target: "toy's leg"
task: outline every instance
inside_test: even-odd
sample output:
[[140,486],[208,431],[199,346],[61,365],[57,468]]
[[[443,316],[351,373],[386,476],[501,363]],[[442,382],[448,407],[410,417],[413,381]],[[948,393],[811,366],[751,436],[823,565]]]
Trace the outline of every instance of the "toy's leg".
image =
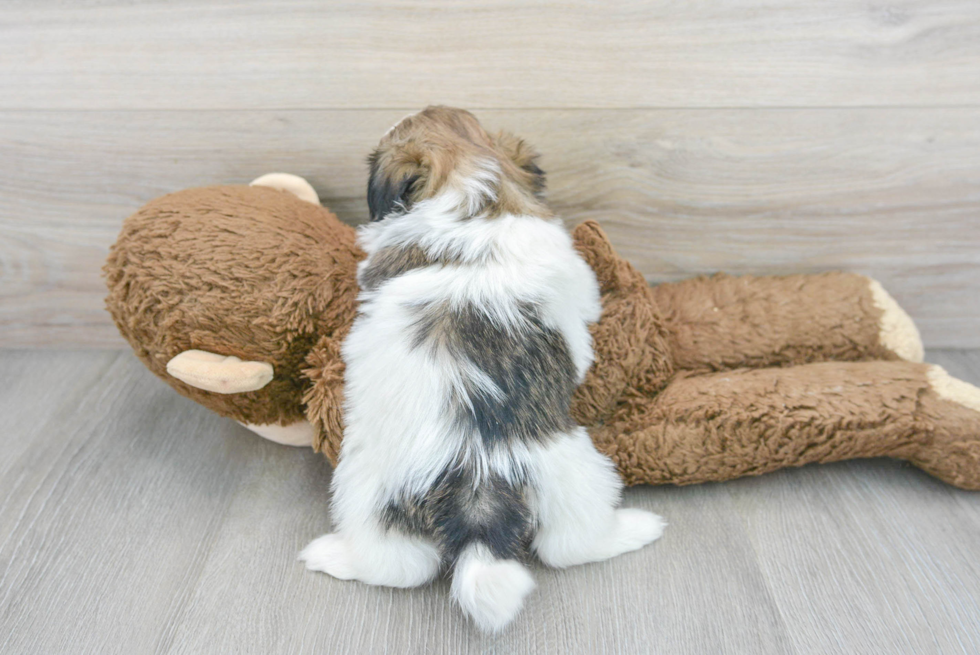
[[415,587],[431,581],[438,573],[441,561],[440,553],[431,542],[384,526],[379,513],[384,509],[378,499],[382,497],[383,479],[360,476],[341,459],[335,472],[332,506],[334,515],[335,532],[321,536],[310,543],[299,555],[308,569],[321,571],[340,579],[356,579],[369,584],[396,587]]
[[564,435],[533,453],[531,505],[539,527],[532,546],[542,561],[549,566],[564,567],[611,558],[619,554],[640,548],[661,536],[665,525],[660,516],[639,509],[617,509],[623,485],[611,461],[596,450],[584,429],[578,428],[570,434]]
[[592,432],[596,445],[616,462],[628,483],[667,483],[682,484],[724,480],[809,463],[882,456],[903,458],[952,485],[980,490],[980,389],[946,375],[939,367],[901,361],[853,363],[823,363],[776,369],[747,369],[678,378],[647,403],[624,406],[606,424]]
[[953,485],[967,489],[980,490],[980,388],[950,376],[940,366],[929,366],[926,374],[931,390],[921,398],[920,413],[924,420],[935,427],[932,434],[906,456],[908,461],[927,472]]
[[719,275],[654,286],[651,290],[652,297],[665,317],[676,368],[680,370],[721,370],[739,367],[781,366],[824,361],[908,360],[922,362],[923,350],[918,331],[909,317],[879,283],[864,276],[847,273],[826,273],[815,275],[794,275],[782,277],[736,277]]

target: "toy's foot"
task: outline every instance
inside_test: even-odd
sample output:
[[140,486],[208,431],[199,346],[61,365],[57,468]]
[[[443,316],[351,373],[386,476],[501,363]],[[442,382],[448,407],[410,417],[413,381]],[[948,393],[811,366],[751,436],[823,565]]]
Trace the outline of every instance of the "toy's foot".
[[980,388],[961,380],[952,377],[941,367],[937,365],[931,365],[927,372],[927,378],[931,387],[941,398],[961,405],[980,413]]
[[300,446],[312,447],[314,435],[314,428],[308,421],[302,420],[286,426],[274,424],[258,425],[254,424],[238,423],[264,438],[283,445],[302,447]]
[[271,188],[291,193],[300,199],[318,206],[321,204],[318,196],[314,188],[304,179],[295,175],[284,173],[269,173],[253,180],[249,186],[259,186]]
[[939,366],[929,366],[926,375],[931,392],[924,394],[919,399],[919,416],[933,426],[924,443],[908,458],[911,463],[948,483],[964,489],[980,490],[980,388],[951,376]]
[[879,339],[882,346],[892,351],[902,359],[914,362],[922,362],[924,358],[924,349],[918,329],[908,314],[903,310],[889,293],[876,280],[870,279],[870,290],[874,304],[881,312]]

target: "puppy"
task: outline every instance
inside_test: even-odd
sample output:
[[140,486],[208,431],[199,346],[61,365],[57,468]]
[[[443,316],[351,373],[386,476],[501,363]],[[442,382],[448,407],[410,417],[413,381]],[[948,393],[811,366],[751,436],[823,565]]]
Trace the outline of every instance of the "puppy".
[[358,234],[368,257],[359,267],[359,314],[342,348],[346,369],[346,432],[332,484],[332,510],[336,531],[312,541],[300,555],[309,569],[377,585],[412,587],[432,581],[443,565],[452,567],[452,596],[484,631],[499,631],[514,618],[535,583],[522,562],[529,548],[547,565],[561,567],[602,560],[642,547],[660,537],[665,523],[656,514],[634,509],[617,509],[623,485],[610,460],[596,451],[589,437],[569,416],[570,399],[593,361],[588,325],[600,316],[599,290],[594,274],[574,249],[569,234],[541,201],[545,175],[536,165],[536,155],[523,141],[506,134],[489,136],[470,112],[444,107],[431,107],[400,122],[386,134],[370,158],[368,197],[372,222]]

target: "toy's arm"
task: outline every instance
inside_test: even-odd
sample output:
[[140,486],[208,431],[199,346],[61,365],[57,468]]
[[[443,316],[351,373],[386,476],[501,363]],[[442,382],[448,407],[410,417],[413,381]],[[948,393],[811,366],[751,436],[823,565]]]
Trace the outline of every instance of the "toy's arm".
[[302,373],[310,380],[311,385],[304,396],[303,401],[306,407],[306,416],[314,431],[313,444],[314,451],[322,452],[335,467],[339,457],[341,442],[343,438],[343,387],[345,366],[341,354],[341,346],[345,333],[322,337],[306,357],[307,368]]
[[658,310],[650,300],[648,286],[642,275],[627,261],[617,255],[601,227],[594,221],[585,221],[573,230],[575,247],[596,276],[602,296],[602,309],[599,321],[591,326],[594,355],[594,364],[576,391],[572,406],[573,417],[582,425],[595,425],[602,422],[622,400],[626,389],[653,396],[662,388],[674,373],[665,329]]
[[778,277],[733,277],[722,274],[654,286],[651,295],[664,317],[676,368],[684,370],[720,370],[739,367],[779,366],[822,361],[849,361],[902,359],[922,362],[923,348],[917,329],[911,319],[875,280],[847,272]]
[[904,459],[948,483],[963,488],[980,490],[980,389],[949,376],[940,367],[902,361],[877,361],[852,363],[827,362],[786,368],[742,369],[695,376],[681,374],[656,396],[622,405],[610,419],[589,431],[600,451],[612,457],[628,484],[687,484],[725,480],[809,463],[884,456]]

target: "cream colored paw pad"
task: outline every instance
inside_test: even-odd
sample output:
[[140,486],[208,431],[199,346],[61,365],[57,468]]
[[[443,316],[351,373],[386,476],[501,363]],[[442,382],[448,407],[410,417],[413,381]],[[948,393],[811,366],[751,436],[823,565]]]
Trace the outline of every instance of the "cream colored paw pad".
[[915,362],[922,362],[924,358],[924,349],[919,332],[913,321],[888,292],[875,280],[870,280],[870,289],[874,304],[882,313],[879,337],[881,344],[905,360]]
[[980,412],[980,388],[951,376],[940,366],[932,365],[927,372],[927,378],[931,387],[942,398],[962,405],[976,411]]

